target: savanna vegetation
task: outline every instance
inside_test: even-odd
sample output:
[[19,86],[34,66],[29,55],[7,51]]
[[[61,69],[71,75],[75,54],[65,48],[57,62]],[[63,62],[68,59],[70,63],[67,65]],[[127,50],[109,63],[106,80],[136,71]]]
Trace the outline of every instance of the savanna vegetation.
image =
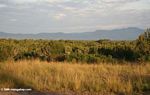
[[38,61],[40,60],[24,61],[26,60],[22,61],[14,62],[1,63],[0,76],[0,88],[4,88],[2,87],[9,88],[31,88],[36,91],[38,91],[49,92],[47,91],[61,93],[67,95],[150,95],[148,94],[142,94],[148,92],[146,91],[150,91],[150,64],[139,64],[141,65],[124,64],[73,64],[52,62],[50,65],[48,62]]
[[150,61],[150,29],[147,29],[145,33],[141,35],[140,35],[138,39],[133,41],[112,41],[108,40],[88,41],[82,41],[62,40],[58,40],[54,41],[50,40],[33,40],[29,39],[23,40],[3,39],[0,39],[0,61],[12,60],[19,61],[17,60],[39,59],[44,61],[53,62],[51,61],[62,62],[66,61],[69,62],[79,62],[94,63],[105,62],[109,62],[113,63],[130,61],[131,62],[139,62]]
[[44,91],[64,93],[70,93],[81,94],[112,95],[138,95],[148,91],[150,91],[150,33],[150,29],[147,29],[144,33],[140,35],[138,39],[133,41],[113,41],[105,39],[105,40],[92,41],[58,40],[36,40],[28,39],[24,40],[6,39],[0,39],[0,88],[31,88],[36,91]]

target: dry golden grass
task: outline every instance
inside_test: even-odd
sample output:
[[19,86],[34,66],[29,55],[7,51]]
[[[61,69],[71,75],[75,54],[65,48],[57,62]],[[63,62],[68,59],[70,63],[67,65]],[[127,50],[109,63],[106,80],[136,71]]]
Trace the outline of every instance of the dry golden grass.
[[33,88],[34,90],[41,91],[65,92],[70,91],[81,93],[87,92],[90,93],[109,93],[130,95],[130,94],[142,92],[148,90],[150,90],[150,64],[133,65],[127,64],[120,65],[118,64],[90,64],[92,65],[86,64],[78,64],[62,63],[58,63],[54,62],[54,63],[41,62],[37,60],[33,60],[35,61],[28,61],[12,62],[0,63],[0,88],[6,87],[21,88]]

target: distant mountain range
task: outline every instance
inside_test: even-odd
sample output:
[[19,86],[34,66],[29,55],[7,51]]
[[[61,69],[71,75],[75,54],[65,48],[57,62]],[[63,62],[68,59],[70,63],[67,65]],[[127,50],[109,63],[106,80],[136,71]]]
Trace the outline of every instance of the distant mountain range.
[[30,34],[16,34],[10,33],[0,32],[0,38],[4,38],[21,39],[41,39],[58,40],[97,40],[102,39],[119,40],[132,40],[137,39],[137,38],[140,34],[144,32],[144,30],[139,28],[134,27],[131,27],[127,28],[120,29],[104,30],[97,30],[93,32],[76,33],[64,33],[60,32],[56,33],[46,33]]

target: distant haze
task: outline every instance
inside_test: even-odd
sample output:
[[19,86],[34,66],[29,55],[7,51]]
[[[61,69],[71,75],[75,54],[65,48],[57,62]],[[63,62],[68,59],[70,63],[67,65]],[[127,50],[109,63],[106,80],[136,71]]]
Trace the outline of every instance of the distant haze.
[[0,32],[0,38],[5,38],[22,39],[40,39],[57,40],[98,40],[102,39],[119,40],[133,40],[137,39],[139,35],[143,33],[144,31],[145,30],[134,27],[131,27],[127,28],[118,29],[108,30],[98,30],[89,32],[79,33],[61,33],[63,32],[55,33],[46,33],[30,34],[16,34],[10,33]]
[[34,34],[39,33],[55,33],[59,32],[68,33],[75,33],[88,32],[98,30],[109,30],[118,28],[120,29],[128,27],[137,27],[143,29],[150,27],[150,0],[0,0],[0,31],[4,32],[15,33],[22,33],[20,34],[30,33]]

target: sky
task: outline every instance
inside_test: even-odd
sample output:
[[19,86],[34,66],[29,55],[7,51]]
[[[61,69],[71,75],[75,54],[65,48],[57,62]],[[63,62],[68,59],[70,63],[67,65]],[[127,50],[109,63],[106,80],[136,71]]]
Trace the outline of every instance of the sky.
[[68,33],[77,32],[88,32],[103,29],[113,29],[117,28],[136,27],[144,29],[150,27],[150,0],[0,0],[0,32],[19,33],[45,33],[64,32]]

